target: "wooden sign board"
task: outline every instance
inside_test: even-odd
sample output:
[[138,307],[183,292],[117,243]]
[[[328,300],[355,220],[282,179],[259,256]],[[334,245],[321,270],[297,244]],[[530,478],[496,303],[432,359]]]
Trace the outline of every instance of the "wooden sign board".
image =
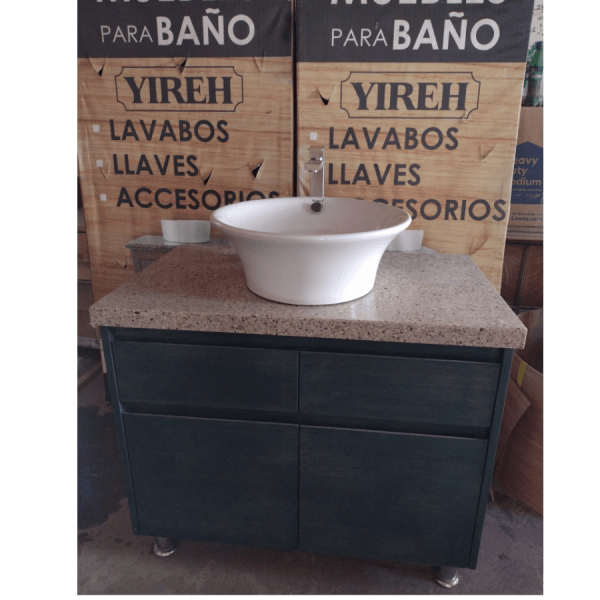
[[389,204],[406,210],[413,219],[409,229],[425,230],[423,245],[442,253],[469,254],[496,289],[500,290],[520,104],[533,0],[388,0],[297,0],[297,162],[300,196],[309,194],[309,177],[305,167],[311,146],[324,147],[326,196],[353,197]]
[[[78,95],[78,160],[90,255],[94,296],[96,301],[120,285],[134,273],[131,257],[124,244],[143,235],[161,235],[161,219],[208,220],[213,210],[228,203],[293,194],[293,72],[291,38],[291,9],[289,0],[230,0],[226,2],[114,3],[79,0]],[[214,228],[210,236],[222,236]]]

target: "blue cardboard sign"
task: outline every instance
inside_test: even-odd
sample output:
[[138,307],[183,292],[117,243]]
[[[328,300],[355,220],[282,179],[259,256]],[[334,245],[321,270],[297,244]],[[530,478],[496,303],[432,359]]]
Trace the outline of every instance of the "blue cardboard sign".
[[525,142],[516,146],[515,160],[513,174],[511,204],[543,204],[543,148],[530,142]]

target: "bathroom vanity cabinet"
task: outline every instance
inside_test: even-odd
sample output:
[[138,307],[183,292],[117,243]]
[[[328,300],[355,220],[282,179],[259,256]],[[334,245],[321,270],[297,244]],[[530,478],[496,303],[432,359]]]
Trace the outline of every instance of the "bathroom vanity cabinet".
[[[167,538],[200,540],[475,569],[513,349],[524,344],[526,330],[468,257],[384,255],[373,293],[353,302],[327,307],[294,307],[262,300],[246,289],[239,260],[232,249],[177,248],[91,308],[92,319],[100,326],[126,481],[133,530],[137,534]],[[451,265],[462,267],[450,276],[447,271]]]

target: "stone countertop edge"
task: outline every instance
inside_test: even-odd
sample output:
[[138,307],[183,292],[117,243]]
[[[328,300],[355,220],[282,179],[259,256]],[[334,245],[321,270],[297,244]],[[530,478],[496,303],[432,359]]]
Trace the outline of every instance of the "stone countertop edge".
[[248,289],[240,259],[233,248],[183,245],[177,247],[91,306],[90,311],[91,326],[101,326],[341,339],[518,349],[524,347],[527,330],[468,255],[383,253],[373,290],[363,297],[347,303],[323,306],[300,306],[284,304],[261,298]]

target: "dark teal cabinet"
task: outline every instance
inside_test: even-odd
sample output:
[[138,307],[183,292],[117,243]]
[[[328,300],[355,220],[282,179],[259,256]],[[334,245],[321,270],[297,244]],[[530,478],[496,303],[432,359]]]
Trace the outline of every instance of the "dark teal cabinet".
[[301,550],[331,554],[348,555],[462,567],[468,567],[487,444],[484,440],[452,438],[448,437],[314,427],[300,427],[300,525],[299,546]]
[[468,361],[442,360],[392,356],[313,352],[300,352],[300,410],[310,414],[373,418],[392,420],[435,423],[443,425],[465,425],[487,427],[491,421],[500,367],[496,364]]
[[298,425],[292,425],[196,418],[132,414],[124,414],[123,420],[140,534],[288,549],[297,548],[298,480]]
[[297,411],[297,397],[298,357],[295,351],[254,348],[239,348],[183,344],[126,342],[114,342],[112,349],[117,370],[117,378],[122,401],[127,404],[137,403],[172,404],[196,406]]
[[231,334],[130,329],[102,327],[103,344],[127,487],[132,524],[135,534],[201,540],[449,566],[475,568],[513,350]]

